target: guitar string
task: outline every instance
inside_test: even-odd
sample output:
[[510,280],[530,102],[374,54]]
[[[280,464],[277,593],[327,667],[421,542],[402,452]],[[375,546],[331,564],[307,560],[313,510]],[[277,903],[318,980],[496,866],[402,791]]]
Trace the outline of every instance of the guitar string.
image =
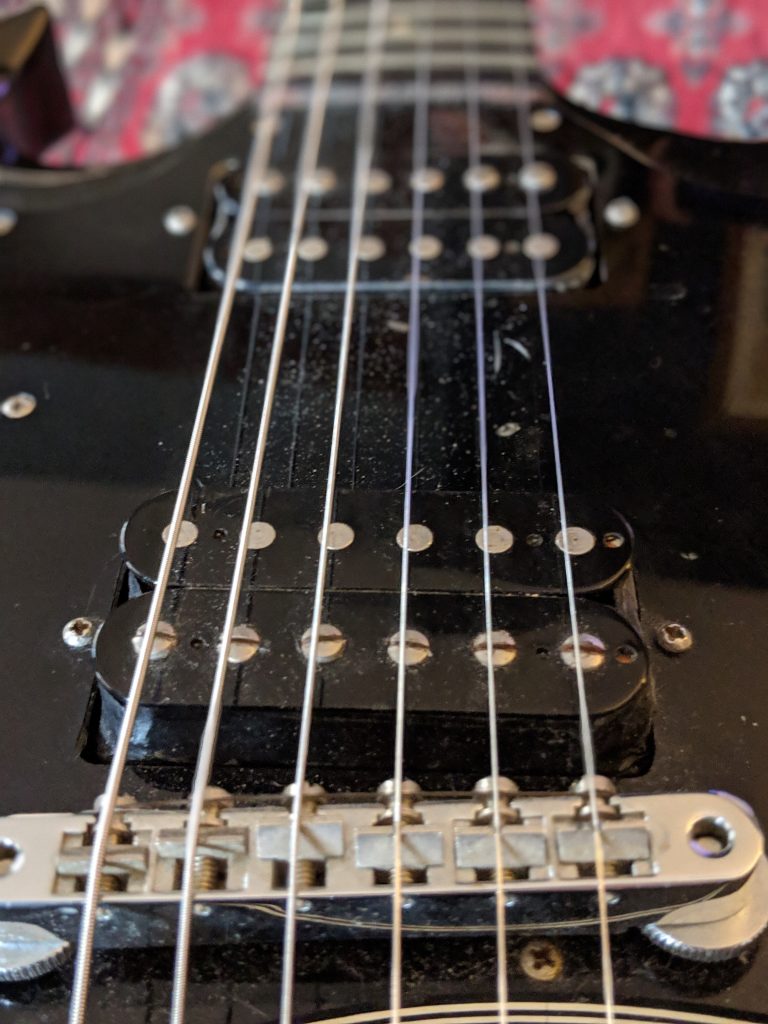
[[[396,692],[396,712],[392,815],[393,832],[392,923],[390,975],[390,1024],[400,1024],[402,1003],[402,959],[403,893],[402,862],[403,858],[402,805],[404,756],[406,689],[406,652],[410,571],[410,533],[412,513],[413,478],[416,426],[416,410],[419,382],[421,315],[421,259],[418,241],[423,235],[425,195],[422,189],[414,188],[412,204],[410,286],[408,332],[406,352],[406,437],[399,614],[399,635]],[[419,46],[419,60],[415,81],[412,169],[415,177],[427,167],[429,129],[429,85],[431,70],[428,61],[431,54],[432,34],[430,21],[427,41]]]
[[[493,838],[494,836],[497,993],[500,1024],[507,1024],[508,972],[506,926],[506,898],[504,888],[503,842],[499,777],[500,773],[496,686],[493,644],[493,610],[489,531],[490,520],[489,499],[484,302],[483,282],[484,272],[482,259],[476,253],[472,258],[478,417],[478,442],[480,469],[480,503],[482,535],[483,612],[485,633],[486,678],[488,708]],[[479,76],[477,68],[466,62],[464,76],[468,86],[467,107],[468,156],[470,169],[481,165],[480,115],[478,97]],[[478,189],[470,189],[470,236],[477,239],[484,234],[483,195]]]
[[275,325],[258,433],[247,494],[243,511],[235,565],[233,571],[205,725],[200,745],[190,803],[185,842],[170,1020],[174,1024],[183,1024],[185,1013],[197,856],[202,816],[216,748],[226,679],[228,674],[228,657],[238,613],[244,575],[249,556],[250,531],[258,496],[292,300],[292,288],[298,261],[298,249],[304,226],[309,196],[308,184],[311,173],[316,169],[344,10],[344,0],[329,0],[325,22],[317,50],[317,66],[299,163],[298,178],[281,294]]
[[[575,662],[575,675],[583,766],[587,781],[589,813],[594,846],[596,887],[598,907],[602,990],[606,1013],[606,1024],[614,1023],[614,978],[607,896],[605,854],[595,778],[596,774],[596,761],[581,653],[580,636],[571,556],[568,539],[568,524],[552,359],[551,337],[547,296],[546,272],[542,258],[533,258],[532,265],[542,342],[553,453],[560,532],[563,539],[562,549],[568,608],[568,617]],[[514,76],[518,87],[517,120],[523,166],[536,160],[534,137],[530,123],[530,82],[524,73],[517,71]],[[526,213],[527,229],[532,236],[543,231],[543,220],[538,193],[532,189],[526,189]]]
[[367,60],[361,88],[354,168],[349,250],[333,417],[320,544],[299,735],[291,808],[287,889],[280,1004],[280,1024],[292,1024],[293,989],[295,968],[298,889],[298,868],[301,821],[315,690],[320,629],[326,582],[331,518],[333,513],[343,411],[351,346],[352,326],[359,266],[359,253],[365,218],[367,184],[372,164],[381,62],[386,39],[389,0],[371,0],[366,46]]
[[[243,255],[257,203],[256,183],[264,179],[280,117],[293,48],[288,46],[275,69],[272,84],[263,92],[255,137],[250,150],[244,178],[240,214],[235,225],[226,274],[195,416],[159,570],[133,672],[122,718],[93,834],[91,853],[81,913],[79,936],[68,1015],[70,1024],[83,1024],[86,1013],[103,869],[116,804],[162,608],[191,489],[204,428],[232,312]],[[286,38],[295,41],[303,0],[289,0],[280,33]]]

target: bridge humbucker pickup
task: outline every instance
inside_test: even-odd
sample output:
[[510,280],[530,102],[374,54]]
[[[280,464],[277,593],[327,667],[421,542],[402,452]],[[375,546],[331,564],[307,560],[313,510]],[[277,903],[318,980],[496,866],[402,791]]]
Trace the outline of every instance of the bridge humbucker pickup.
[[[509,532],[511,538],[493,544],[493,589],[505,593],[564,593],[563,556],[557,505],[554,496],[496,492],[490,494],[490,522]],[[328,591],[397,591],[400,585],[401,553],[397,538],[402,525],[402,491],[339,490],[334,519],[352,529],[347,547],[333,552]],[[452,592],[476,591],[480,561],[477,533],[481,520],[476,492],[414,492],[411,523],[429,527],[429,543],[412,552],[409,577],[413,591]],[[319,491],[271,489],[258,518],[274,531],[273,539],[264,547],[264,536],[256,541],[252,561],[245,574],[245,590],[304,589],[314,585],[323,496]],[[243,509],[242,494],[198,499],[190,511],[194,540],[181,549],[171,584],[190,587],[229,588]],[[570,541],[575,590],[582,594],[613,586],[632,561],[632,532],[623,517],[611,509],[590,507],[582,498],[569,497],[570,528],[576,530]],[[152,584],[162,555],[164,529],[171,517],[174,496],[165,494],[140,506],[125,525],[121,542],[126,563],[142,582]]]
[[[497,594],[493,604],[497,634],[494,643],[501,766],[517,776],[577,774],[581,763],[580,730],[566,598]],[[439,750],[439,771],[475,777],[488,764],[488,712],[485,661],[488,645],[478,641],[483,621],[482,595],[414,593],[410,602],[410,622],[418,642],[408,674],[406,710],[406,762],[427,779]],[[398,596],[393,593],[336,593],[330,595],[325,613],[326,624],[338,632],[319,668],[309,762],[314,768],[377,771],[391,760],[394,748],[396,659],[400,648],[391,640],[398,623]],[[217,763],[293,769],[307,663],[301,644],[311,616],[311,594],[267,590],[251,593],[245,620],[258,640],[229,671],[217,748]],[[174,599],[172,642],[163,656],[151,661],[130,752],[131,759],[146,763],[193,764],[209,699],[226,593],[180,588]],[[605,604],[578,598],[582,658],[598,763],[606,773],[625,774],[644,755],[650,731],[652,698],[647,649],[631,624]],[[95,656],[99,700],[89,725],[90,747],[102,759],[111,757],[135,658],[135,637],[146,619],[150,595],[144,595],[117,606],[97,637]]]

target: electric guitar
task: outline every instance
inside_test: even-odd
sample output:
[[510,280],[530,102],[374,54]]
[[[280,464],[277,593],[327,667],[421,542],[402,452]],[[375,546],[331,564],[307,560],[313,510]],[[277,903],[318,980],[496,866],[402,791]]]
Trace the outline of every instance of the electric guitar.
[[759,938],[768,921],[768,880],[761,823],[768,822],[765,757],[768,582],[766,515],[768,176],[763,147],[687,140],[590,116],[551,95],[537,73],[527,8],[517,1],[287,0],[255,105],[175,150],[113,170],[4,169],[0,172],[2,704],[0,720],[0,1001],[10,1021],[226,1022],[700,1024],[768,1021],[768,960]]

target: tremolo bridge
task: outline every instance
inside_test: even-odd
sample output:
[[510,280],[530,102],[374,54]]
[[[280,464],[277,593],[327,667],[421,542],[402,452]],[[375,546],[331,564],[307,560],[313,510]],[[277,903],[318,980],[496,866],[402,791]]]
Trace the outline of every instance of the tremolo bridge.
[[[654,941],[683,957],[715,961],[737,956],[766,926],[766,869],[761,832],[748,807],[731,796],[712,793],[617,796],[607,779],[597,778],[610,926],[615,933],[638,926]],[[486,778],[469,794],[428,794],[405,781],[400,868],[404,935],[490,933],[495,930],[496,856],[490,809],[492,785]],[[390,784],[384,783],[376,797],[327,795],[319,786],[305,786],[298,869],[300,928],[307,937],[346,939],[390,931],[394,864]],[[597,930],[594,832],[587,805],[588,781],[582,780],[567,794],[521,794],[510,780],[499,779],[502,859],[507,928],[517,932],[592,932]],[[196,941],[212,944],[230,941],[231,936],[270,940],[282,937],[289,860],[290,794],[238,803],[222,790],[209,789],[196,859]],[[101,917],[96,939],[103,949],[174,945],[187,812],[181,807],[149,808],[124,799],[117,811],[104,866]],[[0,926],[0,977],[12,958],[10,935],[37,925],[63,948],[76,936],[77,916],[90,858],[95,814],[16,815],[0,820],[6,860],[14,874],[13,890],[6,896]]]

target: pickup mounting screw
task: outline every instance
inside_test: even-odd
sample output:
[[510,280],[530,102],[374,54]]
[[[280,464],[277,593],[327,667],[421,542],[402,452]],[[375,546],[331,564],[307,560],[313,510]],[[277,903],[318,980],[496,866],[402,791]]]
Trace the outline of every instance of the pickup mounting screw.
[[603,546],[610,549],[620,548],[625,542],[623,535],[617,532],[610,531],[603,534]]
[[76,650],[86,648],[90,646],[94,638],[96,630],[96,624],[93,619],[82,617],[76,617],[67,622],[62,630],[62,638],[65,644],[69,647]]
[[657,628],[656,639],[660,647],[668,653],[679,654],[686,652],[693,646],[693,636],[691,632],[685,625],[675,622],[668,622]]
[[6,398],[0,406],[0,411],[2,415],[9,419],[21,419],[31,414],[35,409],[37,404],[37,400],[32,394],[25,392],[20,392]]
[[194,210],[190,207],[186,205],[177,205],[168,209],[163,218],[163,225],[167,233],[176,237],[182,237],[188,235],[195,229],[198,219]]
[[563,967],[563,956],[560,950],[550,941],[535,940],[526,944],[521,951],[519,960],[521,969],[530,980],[549,982],[556,980],[562,973]]
[[620,196],[609,201],[604,210],[604,216],[607,223],[616,230],[626,230],[636,225],[640,218],[640,211],[634,200],[626,196]]
[[[178,636],[173,626],[166,622],[160,621],[157,626],[150,654],[150,660],[156,661],[165,659],[178,642]],[[141,623],[137,629],[132,639],[132,644],[137,654],[139,652],[146,627],[146,623]]]

